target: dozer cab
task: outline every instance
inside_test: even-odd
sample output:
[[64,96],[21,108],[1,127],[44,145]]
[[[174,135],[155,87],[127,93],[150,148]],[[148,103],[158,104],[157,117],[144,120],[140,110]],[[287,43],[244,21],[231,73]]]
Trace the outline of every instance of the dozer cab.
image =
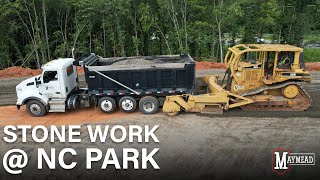
[[247,45],[238,45],[230,48],[225,58],[225,64],[227,68],[226,76],[223,80],[222,86],[228,91],[254,100],[254,103],[245,106],[241,106],[242,109],[264,110],[283,111],[301,111],[305,110],[311,106],[311,100],[307,93],[300,86],[301,82],[311,82],[311,77],[309,72],[304,69],[305,67],[303,60],[303,50],[304,49],[289,45],[269,44],[251,44]]
[[230,108],[239,107],[246,110],[285,111],[303,111],[307,109],[311,106],[311,97],[301,88],[301,83],[311,81],[311,77],[308,71],[306,71],[303,59],[303,49],[295,46],[278,44],[241,44],[230,48],[225,57],[226,72],[220,84],[217,76],[209,76],[201,78],[207,88],[207,92],[203,94],[196,94],[198,93],[176,96],[168,96],[164,104],[163,111],[169,115],[174,115],[182,110],[192,112],[221,112]]

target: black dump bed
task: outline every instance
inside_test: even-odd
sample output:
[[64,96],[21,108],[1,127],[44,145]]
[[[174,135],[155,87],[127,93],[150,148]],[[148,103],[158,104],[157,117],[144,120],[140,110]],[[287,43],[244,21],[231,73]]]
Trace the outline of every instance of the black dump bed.
[[127,95],[129,94],[134,95],[143,95],[148,94],[158,96],[164,96],[172,94],[177,94],[190,93],[194,90],[195,70],[195,63],[189,55],[172,55],[156,56],[126,57],[104,58],[92,54],[88,54],[78,59],[74,62],[74,65],[83,66],[85,70],[85,78],[88,85],[89,93],[92,94],[100,94],[112,96]]

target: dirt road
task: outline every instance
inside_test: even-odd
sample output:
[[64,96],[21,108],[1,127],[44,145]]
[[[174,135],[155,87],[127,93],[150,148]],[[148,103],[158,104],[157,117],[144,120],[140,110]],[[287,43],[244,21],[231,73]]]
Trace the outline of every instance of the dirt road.
[[[37,118],[32,117],[26,113],[25,106],[24,106],[18,111],[15,106],[0,106],[0,112],[5,112],[0,114],[0,126],[11,124],[16,125],[22,124],[39,125],[65,125],[74,124],[95,123],[104,122],[112,119],[125,118],[129,117],[130,118],[135,119],[140,116],[147,118],[153,119],[153,117],[141,114],[137,109],[136,112],[130,114],[119,111],[112,114],[107,114],[103,113],[97,108],[82,109],[71,111],[64,113],[50,113],[43,117]],[[222,117],[236,117],[267,118],[293,118],[291,117],[299,118],[297,117],[306,118],[320,118],[320,92],[319,90],[320,84],[308,84],[305,88],[313,100],[311,108],[306,111],[302,112],[280,112],[259,111],[258,113],[255,111],[246,111],[239,109],[231,109],[227,111],[220,115],[200,114],[199,112],[196,119],[199,119],[209,117],[213,118]],[[158,112],[158,116],[162,118],[167,118],[162,112]],[[191,115],[193,113],[182,113],[187,115]]]
[[[167,117],[160,113],[149,116],[126,115],[109,120],[107,116],[101,116],[91,117],[96,121],[90,121],[89,115],[84,114],[81,138],[81,143],[24,143],[19,142],[11,144],[6,143],[0,137],[0,155],[13,148],[22,148],[29,154],[29,158],[32,160],[24,170],[24,175],[35,174],[52,179],[60,179],[62,175],[65,179],[78,177],[95,179],[96,176],[113,179],[169,179],[180,178],[189,179],[275,179],[279,177],[271,171],[271,153],[274,148],[289,148],[294,152],[309,152],[320,153],[320,120],[313,118],[277,118],[233,117],[235,118],[199,116],[195,114],[183,114],[176,117]],[[156,171],[151,168],[147,170],[116,170],[112,167],[100,171],[102,161],[95,163],[91,171],[85,169],[85,149],[89,147],[99,148],[102,152],[106,152],[107,148],[115,148],[117,153],[121,154],[122,147],[141,148],[146,147],[150,149],[157,147],[161,149],[154,157],[161,169]],[[130,125],[151,126],[159,125],[156,135],[161,143],[131,143],[127,142],[116,144],[109,141],[105,143],[91,143],[88,139],[88,132],[84,125],[96,123],[99,118],[102,123],[97,124],[113,126],[120,124],[126,128]],[[53,171],[46,167],[41,171],[36,169],[36,152],[39,147],[47,149],[53,148],[60,150],[66,147],[76,149],[78,156],[68,156],[68,162],[78,162],[77,168],[67,171],[60,168]],[[311,179],[307,176],[315,176],[320,166],[318,158],[316,166],[300,167],[293,167],[292,172],[286,174],[285,178],[292,178]],[[51,116],[39,119],[29,119],[20,122],[28,123],[32,121],[46,124],[62,122],[59,118],[65,118],[70,115],[63,115],[50,121]],[[28,140],[31,139],[31,131],[28,135]],[[4,134],[1,127],[0,134]],[[0,171],[0,176],[5,172]]]
[[24,108],[18,111],[15,106],[0,106],[0,112],[6,112],[4,113],[0,113],[0,126],[11,125],[21,125],[23,124],[35,126],[36,125],[46,125],[44,126],[53,125],[76,125],[90,123],[97,123],[106,121],[110,119],[116,119],[130,116],[134,117],[140,115],[140,112],[136,112],[129,114],[118,111],[111,115],[103,113],[97,108],[93,108],[71,111],[64,113],[50,113],[43,117],[37,118],[32,117],[28,114],[26,112]]

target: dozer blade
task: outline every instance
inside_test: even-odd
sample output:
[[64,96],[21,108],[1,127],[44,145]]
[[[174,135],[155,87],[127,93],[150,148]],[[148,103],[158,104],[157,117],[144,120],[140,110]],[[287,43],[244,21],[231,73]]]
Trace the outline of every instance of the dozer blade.
[[183,109],[185,112],[195,112],[215,114],[222,114],[224,110],[245,105],[250,104],[254,102],[252,99],[237,95],[225,90],[217,84],[217,76],[206,76],[202,79],[207,85],[207,94],[195,95],[187,94],[185,95],[167,96],[163,108],[163,112],[170,113],[178,112]]

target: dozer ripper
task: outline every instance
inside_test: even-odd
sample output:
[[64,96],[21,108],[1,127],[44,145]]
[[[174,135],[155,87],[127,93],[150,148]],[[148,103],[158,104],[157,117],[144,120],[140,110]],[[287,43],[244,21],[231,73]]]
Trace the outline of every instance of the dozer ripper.
[[[162,110],[167,114],[171,116],[178,114],[180,111],[210,113],[221,113],[225,110],[236,107],[246,110],[277,111],[303,111],[307,109],[311,106],[311,99],[307,92],[302,88],[301,83],[311,82],[311,77],[309,72],[305,70],[303,58],[303,49],[292,45],[276,44],[242,44],[229,48],[225,58],[226,72],[221,82],[218,81],[218,76],[213,75],[199,78],[196,82],[200,82],[200,86],[191,94],[167,96]],[[205,88],[205,93],[200,87]]]

